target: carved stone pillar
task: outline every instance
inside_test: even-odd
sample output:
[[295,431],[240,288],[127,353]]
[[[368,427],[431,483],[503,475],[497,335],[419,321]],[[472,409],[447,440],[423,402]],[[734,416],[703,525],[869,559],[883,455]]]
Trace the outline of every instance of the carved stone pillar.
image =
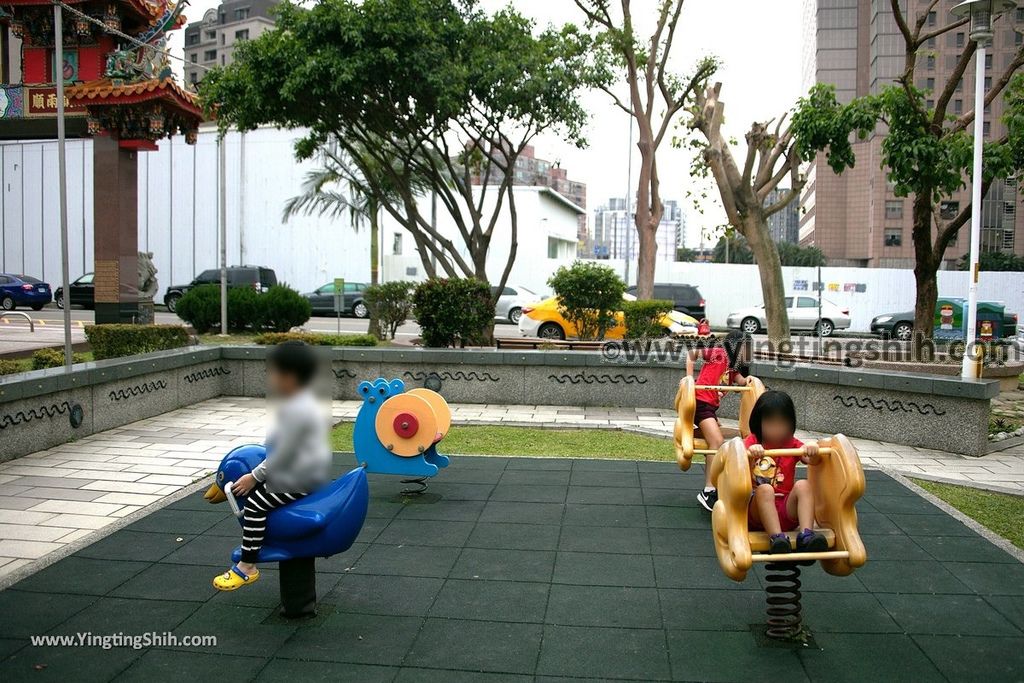
[[138,302],[137,150],[120,147],[118,141],[107,135],[93,137],[94,190],[95,323],[138,322],[139,311]]

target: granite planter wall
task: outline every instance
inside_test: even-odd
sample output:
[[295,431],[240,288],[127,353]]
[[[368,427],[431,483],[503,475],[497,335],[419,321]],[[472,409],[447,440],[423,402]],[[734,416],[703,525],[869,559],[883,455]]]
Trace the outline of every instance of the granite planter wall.
[[[107,429],[223,395],[263,396],[265,391],[265,346],[197,347],[142,356],[80,365],[69,375],[61,369],[33,372],[0,381],[0,462]],[[358,382],[379,377],[402,378],[408,386],[425,386],[437,390],[453,403],[669,408],[684,364],[678,361],[610,362],[595,352],[425,350],[337,348],[322,350],[330,364],[322,382],[336,399],[355,399]],[[986,453],[990,399],[998,394],[999,382],[819,366],[790,367],[758,362],[751,369],[770,387],[790,392],[797,403],[801,428],[975,455]],[[722,417],[735,417],[738,403],[733,396],[723,400]]]

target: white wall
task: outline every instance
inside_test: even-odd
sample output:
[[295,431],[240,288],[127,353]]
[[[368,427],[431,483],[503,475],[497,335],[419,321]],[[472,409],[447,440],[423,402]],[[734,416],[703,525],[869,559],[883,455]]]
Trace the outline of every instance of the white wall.
[[[912,310],[914,306],[914,278],[912,270],[823,267],[821,275],[827,289],[823,298],[851,311],[852,330],[867,332],[873,317],[882,313]],[[688,283],[697,286],[706,300],[708,317],[712,325],[723,326],[730,311],[763,303],[757,266],[752,265],[667,262],[657,262],[656,282]],[[1024,273],[1002,272],[982,272],[979,286],[979,299],[1004,302],[1008,311],[1024,315]],[[564,262],[546,259],[516,273],[523,273],[515,282],[539,292],[550,292],[545,280]],[[965,271],[939,271],[939,296],[967,296],[968,279]],[[783,274],[787,293],[794,293],[796,281],[806,281],[807,295],[816,296],[811,288],[818,279],[816,268],[783,267]],[[613,268],[624,276],[624,262],[620,260],[595,261]],[[847,284],[864,285],[864,292],[844,291]],[[635,283],[635,261],[631,269],[631,283]],[[829,285],[837,285],[840,291],[829,291]]]
[[[235,132],[227,136],[227,247],[229,264],[265,265],[276,270],[279,280],[306,292],[337,277],[360,281],[369,279],[369,230],[353,231],[347,216],[336,219],[301,216],[282,222],[283,203],[299,192],[305,175],[315,164],[296,162],[291,150],[300,133],[266,128],[242,136]],[[139,200],[139,250],[153,252],[160,286],[159,301],[168,285],[186,283],[200,271],[219,265],[217,156],[216,137],[212,129],[203,129],[195,146],[186,145],[182,136],[160,142],[159,151],[140,154],[138,174]],[[56,143],[51,141],[0,143],[0,214],[3,220],[0,244],[0,271],[23,272],[39,277],[56,286],[60,283],[60,261]],[[90,140],[70,140],[67,144],[70,273],[73,279],[93,269],[92,194],[92,146]]]

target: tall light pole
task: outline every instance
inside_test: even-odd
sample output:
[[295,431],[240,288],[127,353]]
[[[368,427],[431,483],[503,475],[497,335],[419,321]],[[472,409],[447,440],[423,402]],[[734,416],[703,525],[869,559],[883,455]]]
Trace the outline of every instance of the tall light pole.
[[55,48],[54,52],[58,143],[59,209],[62,267],[62,295],[64,299],[63,312],[65,369],[70,372],[73,359],[71,336],[71,314],[69,281],[68,230],[67,214],[66,141],[64,95],[62,7],[55,3],[53,8],[54,12],[54,32]]
[[627,185],[624,200],[625,261],[624,270],[624,281],[628,288],[630,277],[630,267],[632,236],[632,229],[630,228],[632,187],[632,159],[633,137],[633,117],[631,113],[628,118],[629,122],[629,130],[627,152]]
[[980,373],[980,359],[976,359],[975,343],[977,338],[977,299],[980,265],[980,241],[982,214],[982,182],[984,127],[986,49],[993,39],[993,22],[997,16],[1016,7],[1015,0],[966,0],[953,7],[952,12],[955,16],[970,19],[970,38],[978,44],[975,56],[974,153],[972,179],[972,207],[970,245],[970,259],[966,343],[961,375],[965,378],[977,378]]

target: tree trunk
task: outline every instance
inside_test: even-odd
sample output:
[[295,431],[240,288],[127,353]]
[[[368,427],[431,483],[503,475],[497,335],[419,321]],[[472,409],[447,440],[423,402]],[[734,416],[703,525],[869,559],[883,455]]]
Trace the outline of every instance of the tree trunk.
[[769,341],[778,349],[779,344],[790,342],[790,329],[787,311],[785,307],[785,289],[780,258],[770,235],[764,212],[753,208],[744,219],[743,233],[754,257],[757,262],[768,328]]
[[915,343],[912,347],[915,358],[919,357],[921,349],[916,342],[932,338],[933,334],[935,309],[938,297],[937,280],[937,273],[943,255],[935,253],[932,236],[932,221],[934,208],[926,196],[915,195],[913,206],[913,234],[915,257],[914,271],[916,288],[914,325]]
[[[379,212],[376,204],[370,204],[370,211],[369,219],[370,227],[370,267],[371,285],[377,285],[379,276]],[[368,326],[368,333],[380,339],[384,338],[380,326],[380,322],[375,311],[371,308]]]
[[653,286],[655,275],[657,252],[656,226],[653,231],[648,225],[638,226],[639,246],[637,258],[637,298],[643,300],[653,299]]

